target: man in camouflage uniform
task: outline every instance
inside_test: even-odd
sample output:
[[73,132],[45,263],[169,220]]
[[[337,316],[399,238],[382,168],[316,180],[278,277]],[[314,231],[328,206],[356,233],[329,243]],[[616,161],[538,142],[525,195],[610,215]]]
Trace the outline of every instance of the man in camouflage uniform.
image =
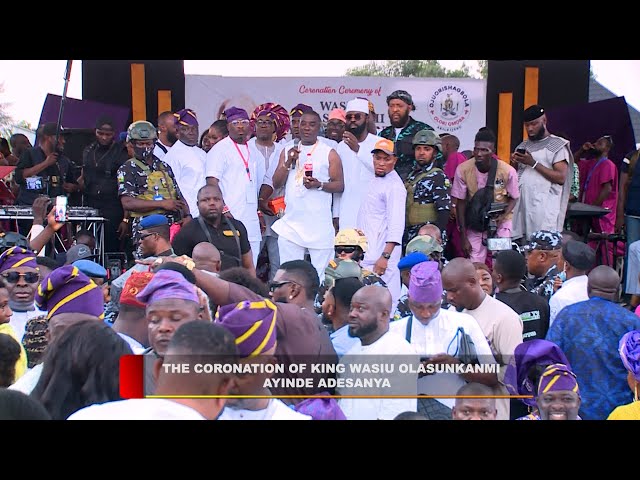
[[[408,290],[411,268],[417,264],[426,261],[435,261],[439,263],[439,270],[442,271],[444,258],[441,256],[443,249],[441,245],[432,236],[426,235],[419,235],[409,242],[406,249],[406,255],[400,261],[398,265],[400,272],[403,286],[402,293],[392,319],[392,321],[398,320],[412,314],[408,305]],[[446,302],[446,291],[443,300],[443,309]]]
[[396,152],[397,162],[395,168],[400,177],[404,182],[413,168],[415,159],[412,141],[416,133],[424,129],[433,130],[433,128],[427,124],[414,119],[410,116],[410,112],[416,109],[415,105],[410,94],[403,90],[396,90],[387,97],[388,113],[391,125],[382,130],[378,135],[393,141],[396,145]]
[[526,290],[544,297],[548,302],[553,293],[553,286],[555,278],[561,273],[556,265],[561,254],[562,244],[562,236],[560,232],[554,231],[542,230],[536,232],[531,236],[530,241],[525,247],[528,271],[535,278],[526,280],[524,284]]
[[[364,257],[368,245],[366,237],[362,231],[357,229],[345,229],[338,232],[334,240],[335,250],[335,258],[343,260],[353,260],[359,267],[361,261]],[[386,287],[386,283],[378,276],[369,270],[361,268],[361,279],[364,285],[377,285]],[[315,309],[317,313],[321,313],[321,307],[324,300],[324,294],[328,289],[324,281],[320,286],[314,304]]]
[[174,223],[184,218],[184,224],[191,218],[189,208],[182,195],[170,167],[155,156],[153,152],[157,136],[155,127],[151,123],[144,121],[139,121],[131,124],[127,133],[127,139],[133,146],[135,157],[128,160],[118,169],[118,194],[124,209],[128,211],[133,219],[132,226],[132,236],[134,244],[137,243],[139,227],[141,217],[157,213],[164,215],[169,219],[170,223]]
[[407,191],[406,214],[406,228],[403,241],[405,245],[416,235],[421,226],[428,222],[435,224],[441,231],[445,230],[450,216],[451,200],[450,194],[451,182],[441,169],[436,166],[435,159],[441,148],[441,140],[434,131],[425,129],[418,132],[412,140],[416,162],[405,183],[405,187]]

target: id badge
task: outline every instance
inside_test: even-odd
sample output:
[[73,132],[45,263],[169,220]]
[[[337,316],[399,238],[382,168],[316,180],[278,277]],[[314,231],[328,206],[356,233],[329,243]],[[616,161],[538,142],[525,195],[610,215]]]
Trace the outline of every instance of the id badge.
[[246,188],[246,202],[249,204],[257,204],[257,193],[255,189],[253,180],[251,179],[248,184]]

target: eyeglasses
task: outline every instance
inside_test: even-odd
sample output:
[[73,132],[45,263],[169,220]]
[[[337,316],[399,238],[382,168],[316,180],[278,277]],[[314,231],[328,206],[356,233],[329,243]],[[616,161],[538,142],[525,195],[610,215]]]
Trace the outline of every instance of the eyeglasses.
[[257,126],[264,127],[268,127],[273,125],[273,121],[267,120],[258,120],[256,123]]
[[361,113],[358,113],[354,114],[347,114],[345,118],[348,120],[355,119],[353,120],[359,121],[363,118],[365,114]]
[[250,120],[234,120],[229,123],[235,127],[242,126],[248,126],[250,122],[248,121]]
[[350,254],[355,252],[357,247],[353,246],[340,246],[335,248],[335,253],[339,254],[343,253]]
[[149,233],[143,234],[139,236],[140,241],[141,241],[145,239],[150,236],[155,235],[157,234],[155,232],[151,232]]
[[292,281],[288,281],[276,282],[273,281],[269,283],[269,291],[272,293],[277,289],[287,284],[291,284],[291,283],[295,284],[296,283]]
[[19,279],[23,276],[26,283],[33,284],[38,283],[40,279],[39,273],[35,272],[20,273],[13,271],[9,272],[2,273],[2,277],[8,282],[14,284],[18,283]]

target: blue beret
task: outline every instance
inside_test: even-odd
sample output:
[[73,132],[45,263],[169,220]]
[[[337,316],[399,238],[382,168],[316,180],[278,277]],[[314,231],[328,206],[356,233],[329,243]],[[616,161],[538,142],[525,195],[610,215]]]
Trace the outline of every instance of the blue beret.
[[398,263],[398,269],[401,270],[410,269],[417,264],[431,260],[429,256],[421,252],[416,251],[409,254],[402,258]]
[[139,225],[141,229],[144,229],[164,225],[168,225],[168,220],[165,215],[158,214],[154,214],[142,218]]
[[76,267],[83,273],[88,277],[97,278],[107,278],[107,270],[96,262],[89,260],[83,259],[75,261],[72,265]]

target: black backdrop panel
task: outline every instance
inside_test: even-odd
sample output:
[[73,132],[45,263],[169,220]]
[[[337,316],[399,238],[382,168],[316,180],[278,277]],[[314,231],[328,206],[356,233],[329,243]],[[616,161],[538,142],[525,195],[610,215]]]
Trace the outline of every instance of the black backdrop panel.
[[489,60],[488,65],[486,124],[496,132],[498,121],[498,105],[499,93],[513,92],[512,138],[511,145],[517,145],[522,139],[523,125],[522,116],[524,100],[525,67],[539,67],[538,103],[545,108],[550,110],[554,108],[587,103],[589,98],[589,74],[590,64],[589,60],[529,60],[517,61],[503,60],[499,61]]
[[[172,110],[175,111],[184,108],[185,98],[184,64],[182,60],[82,60],[82,79],[83,99],[94,100],[110,104],[126,106],[132,109],[131,86],[131,73],[130,64],[135,63],[141,63],[145,65],[145,87],[147,120],[155,125],[157,121],[158,108],[157,95],[158,90],[171,90]],[[129,117],[128,124],[133,120]]]

